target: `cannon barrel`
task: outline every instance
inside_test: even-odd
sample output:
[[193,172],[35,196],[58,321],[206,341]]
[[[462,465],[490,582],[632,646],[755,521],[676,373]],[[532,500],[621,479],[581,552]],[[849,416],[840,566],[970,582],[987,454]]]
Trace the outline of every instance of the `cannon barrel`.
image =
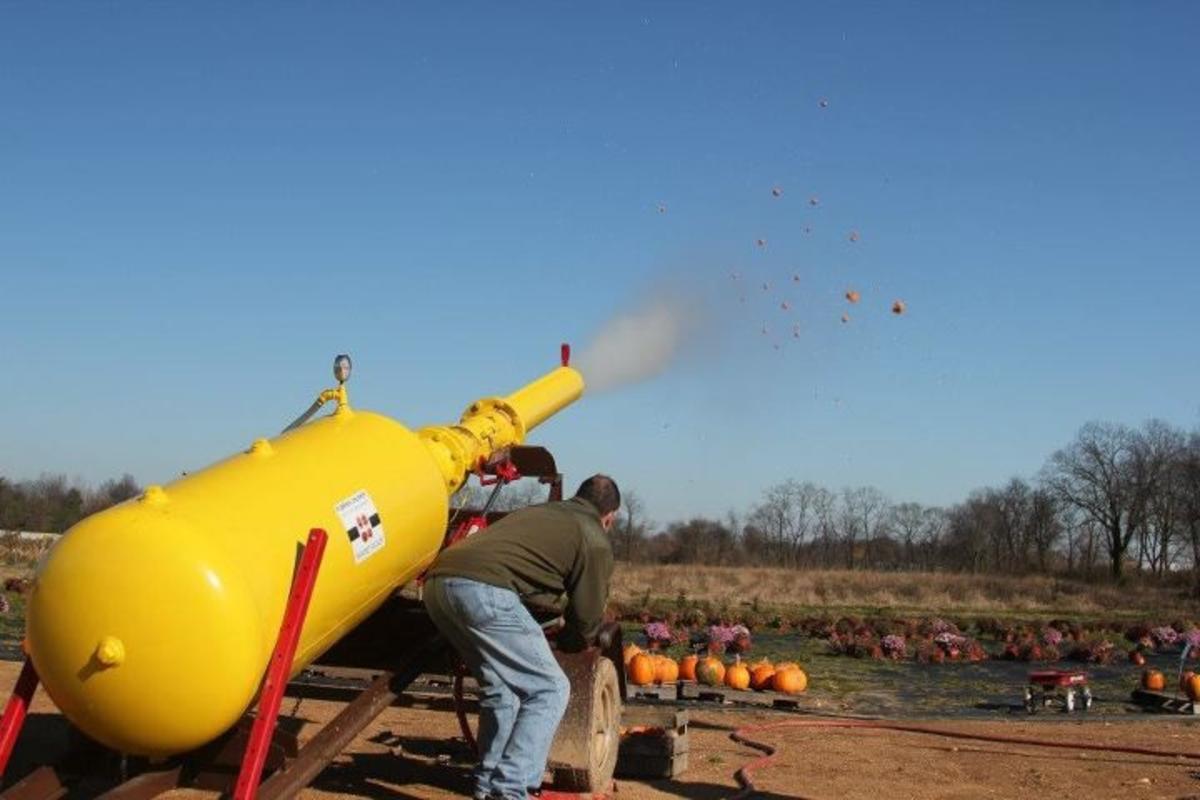
[[292,667],[294,675],[374,611],[396,588],[422,572],[436,556],[443,540],[449,497],[481,462],[505,447],[521,443],[527,432],[581,396],[583,377],[565,364],[509,396],[473,402],[457,424],[412,431],[386,416],[340,405],[336,412],[271,439],[257,439],[247,450],[165,485],[148,487],[140,496],[86,518],[67,531],[38,568],[27,610],[27,649],[47,692],[70,721],[91,737],[123,753],[159,757],[190,750],[215,738],[236,722],[254,698],[278,633],[298,551],[311,527],[325,528],[330,536]]

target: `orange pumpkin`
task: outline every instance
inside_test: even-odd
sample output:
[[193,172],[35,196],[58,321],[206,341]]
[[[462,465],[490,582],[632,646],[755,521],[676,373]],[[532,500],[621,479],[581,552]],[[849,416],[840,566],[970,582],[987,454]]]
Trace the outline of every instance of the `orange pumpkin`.
[[709,656],[701,661],[698,665],[696,671],[697,680],[701,683],[712,686],[718,686],[722,685],[726,671],[724,665],[721,660],[713,656]]
[[640,686],[649,685],[655,681],[655,665],[651,657],[644,653],[638,653],[631,658],[627,671],[627,676],[632,683]]
[[1194,702],[1200,700],[1200,675],[1192,674],[1184,686],[1184,691],[1188,698]]
[[627,667],[634,656],[643,652],[636,644],[630,643],[624,645],[622,653],[624,665]]
[[1137,666],[1145,666],[1146,661],[1144,656],[1139,649],[1134,649],[1129,652],[1129,662]]
[[684,680],[695,681],[697,678],[696,673],[699,660],[699,656],[694,654],[690,654],[679,660],[679,677]]
[[772,678],[772,688],[776,691],[787,694],[800,694],[806,690],[808,681],[806,673],[798,667],[793,667],[781,671],[777,671]]
[[1151,669],[1143,670],[1142,679],[1142,684],[1144,688],[1150,691],[1163,691],[1165,688],[1165,679],[1162,671]]
[[799,665],[795,662],[782,662],[773,666],[776,672],[779,672],[790,669],[800,669]]
[[666,684],[675,683],[679,677],[679,668],[676,662],[672,659],[666,656],[657,656],[655,660],[655,682],[659,684]]
[[761,664],[756,666],[751,670],[750,687],[757,691],[768,690],[771,686],[772,679],[776,672],[775,668],[769,664]]
[[725,685],[733,689],[740,690],[745,690],[750,686],[751,676],[750,671],[745,664],[742,663],[739,658],[727,669],[724,679]]
[[1187,687],[1190,680],[1196,673],[1190,669],[1181,673],[1178,686],[1179,691],[1186,693],[1188,691]]

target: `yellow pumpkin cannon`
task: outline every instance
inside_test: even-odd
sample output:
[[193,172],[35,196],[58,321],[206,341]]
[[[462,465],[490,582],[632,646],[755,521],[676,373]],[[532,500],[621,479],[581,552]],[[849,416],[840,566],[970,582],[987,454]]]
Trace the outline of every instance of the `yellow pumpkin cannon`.
[[340,386],[322,393],[312,410],[330,399],[338,404],[334,413],[269,439],[258,439],[245,451],[171,483],[147,488],[141,496],[82,520],[64,535],[37,571],[27,613],[27,644],[30,657],[50,697],[73,723],[94,739],[124,753],[158,757],[184,752],[212,740],[236,722],[253,699],[278,634],[298,551],[311,527],[325,528],[330,537],[292,667],[293,676],[376,609],[395,589],[423,571],[439,551],[446,526],[449,497],[481,461],[502,449],[522,442],[527,432],[581,396],[584,379],[565,364],[507,397],[481,399],[467,408],[458,424],[413,431],[382,414],[350,409],[343,384],[349,361],[334,366]]

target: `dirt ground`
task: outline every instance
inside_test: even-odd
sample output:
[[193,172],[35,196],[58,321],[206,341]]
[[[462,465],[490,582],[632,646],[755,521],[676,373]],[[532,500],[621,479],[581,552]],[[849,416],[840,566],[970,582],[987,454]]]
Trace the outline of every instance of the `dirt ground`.
[[[1167,758],[963,741],[891,731],[853,730],[789,730],[785,727],[758,731],[751,737],[780,747],[776,761],[753,774],[763,798],[922,798],[1192,798],[1200,800],[1200,759]],[[469,759],[451,713],[396,707],[382,714],[302,797],[309,798],[445,798],[469,794]],[[619,782],[617,800],[646,800],[669,797],[716,800],[735,792],[734,771],[758,754],[728,739],[733,728],[802,719],[793,714],[692,709],[690,713],[690,769],[677,781]],[[946,730],[1200,753],[1200,729],[1184,720],[1155,717],[1129,721],[1033,721],[1018,717],[984,722],[933,722]],[[65,726],[44,693],[38,692],[27,729],[9,768],[12,776],[54,759],[56,750],[65,746]],[[313,727],[337,713],[339,703],[304,699],[296,713]],[[10,691],[20,665],[0,662],[0,690]],[[170,798],[214,798],[215,793],[176,791]],[[292,712],[295,700],[285,700],[285,712]]]

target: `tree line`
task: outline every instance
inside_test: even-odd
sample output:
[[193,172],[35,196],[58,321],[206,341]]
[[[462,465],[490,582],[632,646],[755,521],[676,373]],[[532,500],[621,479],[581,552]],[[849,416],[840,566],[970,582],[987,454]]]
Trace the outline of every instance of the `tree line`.
[[[1068,444],[1050,455],[1041,470],[1030,478],[1014,477],[1002,486],[977,489],[961,502],[946,507],[894,501],[875,487],[826,488],[810,481],[789,479],[767,488],[751,508],[716,519],[700,517],[657,525],[646,517],[644,503],[635,491],[625,490],[620,520],[613,533],[615,554],[621,560],[660,563],[768,565],[789,568],[835,568],[1017,574],[1037,573],[1121,579],[1129,572],[1175,582],[1187,575],[1200,595],[1200,432],[1188,432],[1157,419],[1137,427],[1101,422],[1086,423]],[[129,474],[91,488],[69,482],[63,475],[50,475],[19,483],[0,477],[0,530],[64,531],[84,516],[136,495],[141,490]],[[495,510],[505,510],[543,500],[546,487],[524,481],[500,494]],[[456,499],[466,505],[482,506],[487,494],[476,486],[464,489]]]
[[105,481],[95,488],[67,480],[64,475],[44,475],[34,480],[15,482],[0,476],[0,531],[62,532],[85,516],[137,495],[140,489],[133,477],[127,474],[118,479]]
[[757,503],[744,513],[730,512],[721,520],[701,517],[656,526],[646,519],[640,498],[629,492],[613,539],[618,559],[663,563],[771,565],[784,567],[902,570],[949,570],[975,573],[1056,574],[1093,578],[1105,575],[1120,581],[1129,571],[1165,580],[1189,576],[1200,594],[1200,433],[1190,433],[1156,419],[1137,427],[1097,422],[1085,424],[1070,443],[1053,453],[1032,478],[1014,477],[1002,486],[977,489],[960,503],[944,507],[893,501],[874,486],[832,490],[809,481],[788,479],[766,489]]

